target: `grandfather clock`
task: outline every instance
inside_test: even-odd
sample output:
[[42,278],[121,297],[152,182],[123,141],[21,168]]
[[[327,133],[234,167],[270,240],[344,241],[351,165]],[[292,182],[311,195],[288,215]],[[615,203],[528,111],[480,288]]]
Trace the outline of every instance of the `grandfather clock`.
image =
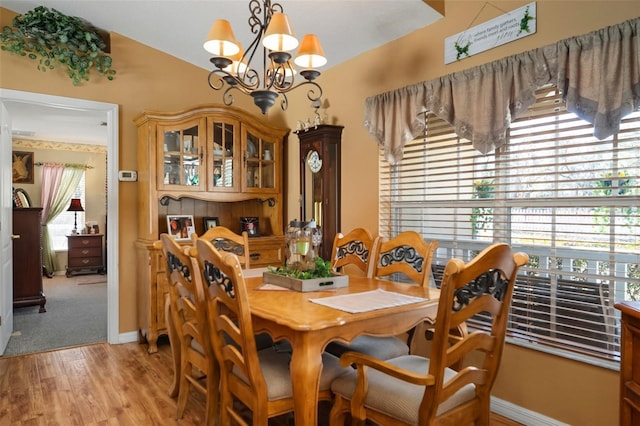
[[314,219],[321,228],[322,234],[322,244],[319,250],[319,256],[326,260],[330,259],[334,236],[340,231],[340,224],[341,210],[340,206],[341,194],[341,135],[343,126],[321,124],[305,130],[296,131],[300,142],[300,156],[301,220],[306,221]]

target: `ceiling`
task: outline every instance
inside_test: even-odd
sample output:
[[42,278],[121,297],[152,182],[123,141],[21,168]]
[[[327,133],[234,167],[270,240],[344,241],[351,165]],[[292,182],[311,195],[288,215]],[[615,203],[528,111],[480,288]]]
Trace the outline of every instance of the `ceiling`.
[[[201,47],[213,21],[222,17],[230,21],[237,39],[245,46],[249,46],[252,35],[248,26],[249,0],[118,0],[94,1],[60,0],[2,0],[2,7],[22,14],[40,5],[58,10],[68,15],[81,17],[100,29],[120,34],[205,69],[211,69],[208,53]],[[307,33],[317,33],[329,62],[321,71],[408,34],[441,19],[441,15],[421,0],[279,0],[299,39]],[[106,128],[99,124],[106,119],[93,112],[68,110],[24,104],[10,107],[14,133],[21,138],[57,141],[69,141],[89,143],[106,139]]]

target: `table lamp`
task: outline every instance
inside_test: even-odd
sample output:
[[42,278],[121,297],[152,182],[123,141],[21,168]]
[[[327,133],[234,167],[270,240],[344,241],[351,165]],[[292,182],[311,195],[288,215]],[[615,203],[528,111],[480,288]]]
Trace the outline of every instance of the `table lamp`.
[[72,198],[71,201],[70,205],[67,211],[73,211],[74,213],[74,227],[72,231],[73,234],[77,234],[77,212],[80,211],[84,211],[84,209],[81,203],[81,199],[77,198]]

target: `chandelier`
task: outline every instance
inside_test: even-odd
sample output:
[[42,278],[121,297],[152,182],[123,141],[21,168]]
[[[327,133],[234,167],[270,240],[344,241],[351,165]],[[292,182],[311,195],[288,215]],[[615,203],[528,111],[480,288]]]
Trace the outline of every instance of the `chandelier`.
[[[307,34],[301,40],[294,63],[301,68],[299,75],[305,79],[296,83],[295,78],[297,72],[291,60],[291,53],[299,44],[281,5],[270,0],[249,0],[250,17],[248,21],[251,31],[255,37],[245,52],[241,44],[236,40],[229,22],[223,19],[215,20],[203,46],[205,50],[213,55],[210,60],[215,67],[209,74],[208,81],[211,88],[215,90],[224,90],[223,100],[226,105],[231,105],[234,100],[232,91],[237,90],[252,97],[264,115],[274,105],[278,97],[282,94],[281,109],[286,111],[288,104],[287,93],[296,88],[305,85],[310,86],[306,96],[312,102],[319,101],[322,95],[322,88],[314,81],[321,73],[315,69],[327,63],[324,53],[317,36],[313,34]],[[256,53],[262,46],[262,67],[257,69],[252,67],[253,59],[260,60]]]

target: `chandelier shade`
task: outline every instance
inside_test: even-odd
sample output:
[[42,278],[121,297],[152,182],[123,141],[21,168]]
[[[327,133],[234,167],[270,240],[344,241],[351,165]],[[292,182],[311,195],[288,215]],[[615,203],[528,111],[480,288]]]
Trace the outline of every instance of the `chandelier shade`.
[[289,23],[288,17],[283,13],[274,13],[267,28],[262,42],[263,46],[272,51],[281,52],[287,52],[295,49],[298,45],[298,41]]
[[[328,63],[317,35],[307,33],[300,44],[287,17],[279,3],[273,3],[269,0],[249,0],[249,27],[255,37],[245,52],[235,37],[230,23],[224,19],[219,19],[214,22],[204,44],[204,49],[212,55],[210,61],[214,66],[208,77],[209,86],[215,90],[223,90],[223,100],[226,105],[231,105],[234,101],[233,91],[239,91],[252,97],[264,115],[275,104],[279,97],[282,110],[286,110],[288,106],[287,92],[304,85],[308,86],[307,97],[312,102],[321,100],[323,90],[315,80],[320,74],[317,68]],[[297,56],[292,61],[292,51],[298,48]],[[295,65],[302,68],[298,73],[295,69]],[[296,74],[303,78],[296,82]],[[256,54],[260,48],[262,55]],[[253,63],[258,63],[258,67],[253,67]]]
[[305,69],[312,69],[320,67],[326,64],[327,62],[324,52],[316,35],[312,34],[306,34],[303,38],[298,50],[298,54],[295,60],[294,59],[295,64]]
[[206,40],[203,46],[206,51],[216,56],[220,56],[224,57],[236,55],[241,50],[235,38],[229,21],[222,19],[219,20],[215,21],[210,30]]

